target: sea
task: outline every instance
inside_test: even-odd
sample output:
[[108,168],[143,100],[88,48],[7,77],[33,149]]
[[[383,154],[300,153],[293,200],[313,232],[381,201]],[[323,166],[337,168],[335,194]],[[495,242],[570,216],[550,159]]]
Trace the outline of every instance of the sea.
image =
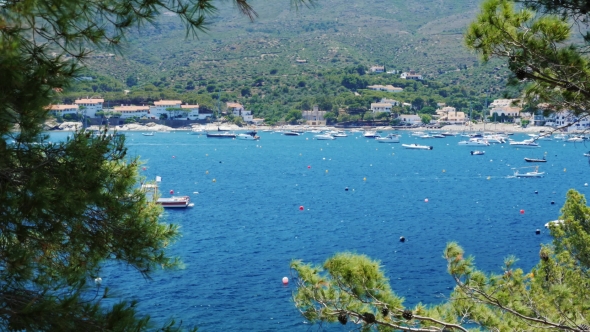
[[[478,268],[489,273],[501,273],[504,258],[512,254],[519,259],[516,265],[526,271],[537,263],[540,244],[552,242],[544,223],[559,218],[567,191],[573,188],[587,195],[590,169],[587,144],[558,141],[539,141],[540,149],[513,148],[507,143],[482,147],[457,145],[464,137],[422,139],[401,131],[401,143],[381,143],[357,133],[331,141],[315,140],[310,132],[295,137],[272,132],[259,132],[260,141],[209,138],[180,131],[144,136],[139,132],[125,132],[128,155],[140,157],[144,164],[141,173],[149,181],[161,176],[160,189],[162,196],[188,195],[195,207],[184,209],[166,209],[161,222],[180,224],[182,235],[169,249],[170,254],[182,258],[183,268],[171,271],[157,271],[147,280],[129,266],[109,263],[104,270],[102,286],[108,287],[117,298],[138,300],[140,313],[150,315],[153,323],[162,324],[173,319],[186,327],[198,327],[200,331],[304,331],[320,329],[305,321],[293,304],[292,296],[296,288],[296,277],[289,267],[293,259],[319,265],[339,251],[363,254],[379,261],[395,293],[404,298],[405,306],[412,307],[419,303],[432,305],[445,302],[454,285],[442,256],[446,243],[456,241],[473,257]],[[541,178],[513,178],[513,170],[536,165],[546,175]],[[402,147],[406,142],[433,146],[433,150],[409,150]],[[64,139],[72,133],[50,133],[52,141]],[[548,159],[546,163],[526,163],[524,157]],[[526,134],[514,134],[513,140],[527,140]],[[485,155],[470,155],[472,150],[484,150]],[[290,280],[286,286],[281,282],[285,276]],[[335,329],[325,324],[320,328]]]

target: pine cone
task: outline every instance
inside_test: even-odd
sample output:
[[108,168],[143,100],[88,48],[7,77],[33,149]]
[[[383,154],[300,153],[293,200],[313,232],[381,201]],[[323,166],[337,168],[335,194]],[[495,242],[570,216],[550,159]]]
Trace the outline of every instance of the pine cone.
[[385,307],[381,309],[381,312],[384,317],[387,317],[389,313],[389,311],[387,307]]
[[411,320],[413,318],[413,314],[411,310],[404,310],[402,314],[402,317],[407,320]]
[[368,312],[363,314],[363,319],[369,324],[375,323],[376,319],[374,314]]
[[343,313],[342,313],[338,316],[338,320],[342,325],[346,325],[347,323],[347,319],[348,319],[346,315]]

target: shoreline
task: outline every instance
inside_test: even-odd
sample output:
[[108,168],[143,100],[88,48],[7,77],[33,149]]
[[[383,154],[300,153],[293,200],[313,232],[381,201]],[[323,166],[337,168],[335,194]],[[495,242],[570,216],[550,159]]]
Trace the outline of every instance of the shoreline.
[[[254,130],[258,131],[267,130],[295,130],[299,131],[318,130],[358,130],[362,131],[366,130],[381,131],[439,131],[462,132],[482,132],[480,131],[493,132],[528,133],[550,132],[558,130],[552,127],[538,126],[530,126],[523,128],[512,123],[485,124],[481,123],[466,125],[448,125],[435,129],[423,127],[407,128],[394,128],[390,126],[380,127],[373,127],[340,128],[333,126],[286,125],[280,126],[257,126],[253,125],[249,126],[239,127],[233,124],[217,123],[212,123],[204,125],[192,126],[192,128],[174,128],[153,123],[149,123],[145,125],[131,124],[120,125],[108,129],[124,132],[172,132],[176,131],[189,132],[195,129],[205,131],[217,131],[219,129],[226,131],[245,131]],[[51,129],[45,131],[61,131],[72,132],[82,127],[82,122],[64,122],[57,127],[60,129]],[[99,126],[91,126],[86,129],[93,130],[100,130]]]

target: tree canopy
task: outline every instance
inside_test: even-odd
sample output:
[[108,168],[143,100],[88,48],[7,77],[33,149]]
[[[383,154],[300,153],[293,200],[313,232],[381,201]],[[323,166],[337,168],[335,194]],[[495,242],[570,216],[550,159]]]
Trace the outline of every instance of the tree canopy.
[[[145,330],[153,327],[147,315],[136,313],[136,303],[124,301],[114,304],[105,304],[103,299],[109,297],[108,290],[101,287],[101,271],[106,261],[132,266],[147,279],[155,269],[177,267],[178,259],[168,256],[166,249],[178,236],[177,226],[160,222],[161,207],[148,200],[138,184],[144,180],[138,175],[139,159],[127,156],[124,136],[114,135],[105,129],[96,134],[80,130],[65,142],[51,143],[43,132],[43,125],[49,116],[48,107],[81,72],[86,58],[93,53],[121,50],[127,30],[150,24],[163,12],[175,13],[184,23],[189,35],[206,30],[209,20],[215,13],[215,0],[137,0],[89,1],[67,0],[47,1],[25,0],[0,0],[0,157],[0,327],[5,331],[110,331]],[[238,9],[252,20],[257,14],[246,0],[233,0]],[[171,330],[180,327],[172,322],[162,326],[162,330]],[[309,0],[293,0],[294,5],[310,4]]]
[[361,330],[397,331],[466,331],[470,330],[511,331],[545,330],[568,331],[590,331],[590,317],[590,278],[588,274],[590,266],[590,210],[584,196],[571,189],[562,210],[561,222],[551,223],[549,227],[553,240],[552,244],[543,245],[539,253],[539,263],[528,273],[516,267],[516,257],[506,257],[501,274],[487,273],[476,268],[473,257],[465,256],[464,250],[455,242],[448,243],[443,253],[450,276],[454,279],[456,286],[445,303],[429,306],[419,304],[412,308],[405,307],[402,299],[390,288],[389,281],[379,263],[362,254],[340,253],[330,258],[321,266],[294,261],[290,264],[297,277],[298,288],[293,297],[296,306],[307,320],[313,323],[323,322],[358,325]]
[[513,82],[526,84],[524,97],[533,104],[544,103],[544,108],[550,111],[567,110],[580,117],[588,115],[590,91],[590,69],[588,65],[588,44],[590,37],[588,30],[588,5],[586,1],[570,0],[557,1],[547,0],[519,0],[524,6],[516,6],[515,1],[507,0],[486,0],[482,5],[481,10],[475,21],[471,23],[465,36],[466,45],[480,54],[485,61],[494,58],[505,59],[513,75]]

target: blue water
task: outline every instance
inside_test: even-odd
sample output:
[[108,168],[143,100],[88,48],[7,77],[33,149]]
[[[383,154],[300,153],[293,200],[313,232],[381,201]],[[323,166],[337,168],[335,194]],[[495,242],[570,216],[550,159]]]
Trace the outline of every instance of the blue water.
[[[164,221],[181,224],[182,237],[170,249],[172,254],[180,256],[186,267],[181,270],[154,273],[153,280],[145,280],[133,269],[119,266],[105,270],[102,283],[120,295],[140,300],[140,310],[150,314],[157,323],[173,318],[183,321],[186,326],[197,325],[201,331],[234,330],[263,331],[307,331],[309,327],[292,304],[293,283],[283,287],[280,279],[291,276],[288,263],[294,258],[319,264],[336,252],[353,251],[380,260],[395,292],[404,298],[407,305],[442,302],[454,284],[447,271],[442,252],[447,242],[456,240],[475,259],[478,268],[491,272],[500,272],[504,256],[517,255],[519,268],[530,269],[538,260],[539,245],[551,240],[543,225],[559,216],[568,189],[573,188],[587,195],[590,165],[583,153],[590,148],[581,144],[542,140],[540,149],[516,149],[507,144],[485,147],[485,156],[471,156],[469,151],[482,148],[458,146],[459,137],[424,140],[402,134],[402,143],[417,143],[435,146],[431,151],[402,149],[401,144],[383,144],[355,135],[331,141],[315,141],[310,133],[298,137],[262,132],[260,142],[214,139],[177,132],[146,137],[138,133],[126,133],[130,155],[140,156],[146,162],[143,174],[149,179],[162,176],[161,191],[190,196],[195,205],[193,209],[165,211]],[[525,179],[509,178],[513,167],[532,166],[523,157],[541,158],[546,152],[548,162],[538,164],[546,177]],[[68,133],[53,133],[53,139],[63,138]],[[514,135],[516,141],[529,137]],[[398,242],[401,235],[407,239],[405,243]]]

